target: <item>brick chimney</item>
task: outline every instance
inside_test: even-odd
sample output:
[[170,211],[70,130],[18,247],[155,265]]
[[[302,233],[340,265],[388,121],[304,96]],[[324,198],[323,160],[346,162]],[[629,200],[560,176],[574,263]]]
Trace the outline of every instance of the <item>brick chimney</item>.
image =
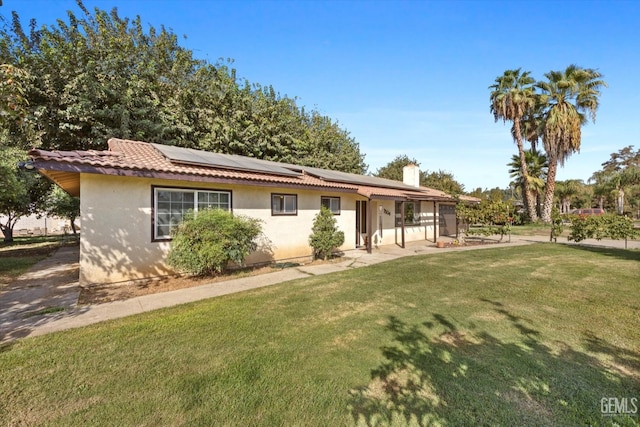
[[414,164],[409,164],[403,168],[403,183],[415,187],[420,187],[420,170],[418,166]]

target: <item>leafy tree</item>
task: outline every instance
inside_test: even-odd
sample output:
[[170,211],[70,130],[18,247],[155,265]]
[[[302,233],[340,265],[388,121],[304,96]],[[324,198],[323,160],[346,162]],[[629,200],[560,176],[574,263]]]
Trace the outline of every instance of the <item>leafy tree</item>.
[[633,145],[625,147],[610,155],[610,159],[602,164],[602,171],[606,173],[619,171],[631,167],[640,167],[640,148],[636,151],[633,150]]
[[[450,172],[440,170],[436,172],[420,171],[420,185],[440,190],[452,195],[464,194],[464,185],[455,180],[454,175]],[[399,155],[383,167],[378,169],[374,176],[399,181],[403,181],[403,168],[409,164],[420,165],[418,161],[410,158],[406,155]]]
[[530,187],[529,172],[524,149],[522,122],[536,106],[536,96],[533,85],[535,81],[530,75],[529,71],[521,72],[521,68],[513,70],[506,70],[503,75],[496,78],[495,84],[489,87],[492,91],[490,97],[491,103],[490,108],[496,122],[501,119],[504,123],[509,120],[512,124],[512,135],[517,146],[520,163],[520,170],[523,177],[522,185],[526,208],[532,221],[537,221],[537,213],[535,207],[535,199]]
[[443,170],[439,170],[436,172],[427,172],[421,173],[421,185],[443,191],[451,195],[456,196],[464,193],[464,185],[457,181],[452,173]]
[[0,67],[0,122],[3,128],[7,128],[11,124],[16,124],[20,126],[27,115],[28,102],[25,96],[25,84],[29,77],[25,71],[13,65],[3,63]]
[[95,8],[92,13],[78,0],[79,13],[67,12],[67,20],[59,19],[52,25],[39,27],[32,21],[28,32],[23,28],[18,16],[14,12],[12,22],[0,29],[0,62],[20,67],[27,75],[39,76],[37,79],[24,79],[24,99],[28,102],[27,117],[31,134],[28,138],[14,123],[5,123],[7,145],[19,147],[26,141],[36,141],[42,148],[67,150],[104,149],[109,137],[119,137],[226,153],[362,173],[367,169],[364,159],[355,140],[333,120],[314,111],[308,112],[297,106],[295,98],[282,97],[271,87],[265,87],[237,78],[230,60],[213,65],[194,57],[193,52],[180,46],[176,35],[164,27],[143,26],[140,16],[131,19],[120,17],[115,9],[109,12]]
[[345,242],[344,232],[338,230],[336,221],[331,211],[323,205],[320,212],[315,216],[312,229],[312,233],[309,237],[309,243],[314,252],[314,258],[321,258],[325,260],[332,256],[333,252]]
[[197,216],[190,213],[176,229],[167,259],[167,263],[178,270],[201,276],[223,272],[232,263],[243,266],[245,257],[258,248],[257,240],[262,233],[260,220],[243,216],[234,215],[229,212],[218,209],[210,209],[197,212]]
[[581,128],[587,121],[586,113],[594,122],[599,102],[600,88],[606,86],[606,82],[601,79],[602,75],[595,70],[571,65],[562,71],[552,71],[545,74],[547,81],[540,81],[536,85],[541,91],[541,97],[543,108],[542,139],[547,156],[549,164],[542,214],[542,221],[551,223],[551,212],[554,200],[555,182],[558,164],[562,166],[568,157],[573,153],[579,151],[581,140]]
[[78,197],[74,197],[70,195],[57,186],[54,186],[48,196],[45,202],[45,210],[50,215],[68,219],[70,223],[74,235],[78,233],[75,224],[75,220],[80,216],[80,200]]
[[[413,164],[419,167],[420,163],[416,159],[412,159],[405,155],[399,155],[384,166],[378,169],[374,175],[378,177],[398,181],[403,181],[403,168],[409,164]],[[421,173],[422,176],[422,170]]]
[[0,223],[0,229],[3,234],[5,242],[13,242],[13,229],[18,219],[24,216],[39,212],[41,204],[49,189],[50,183],[38,174],[33,171],[18,168],[18,164],[27,160],[26,153],[12,148],[0,147],[0,175],[2,179],[0,183],[0,212],[4,217],[4,223]]

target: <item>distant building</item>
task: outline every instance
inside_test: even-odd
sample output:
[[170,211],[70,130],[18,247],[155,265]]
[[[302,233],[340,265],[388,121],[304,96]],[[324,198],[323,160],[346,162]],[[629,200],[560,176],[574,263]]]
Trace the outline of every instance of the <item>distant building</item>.
[[[40,236],[51,235],[55,235],[67,233],[72,233],[70,221],[67,219],[51,216],[43,215],[39,217],[34,214],[17,219],[18,220],[13,229],[13,236],[26,236],[35,235]],[[3,215],[0,215],[0,222],[5,223],[7,217]],[[76,229],[79,230],[78,221],[76,221]]]

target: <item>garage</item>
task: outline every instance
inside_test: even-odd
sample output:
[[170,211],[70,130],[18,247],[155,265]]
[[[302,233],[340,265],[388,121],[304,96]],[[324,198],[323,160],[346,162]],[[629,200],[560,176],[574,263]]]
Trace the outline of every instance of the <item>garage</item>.
[[449,204],[439,204],[439,236],[456,236],[456,206]]

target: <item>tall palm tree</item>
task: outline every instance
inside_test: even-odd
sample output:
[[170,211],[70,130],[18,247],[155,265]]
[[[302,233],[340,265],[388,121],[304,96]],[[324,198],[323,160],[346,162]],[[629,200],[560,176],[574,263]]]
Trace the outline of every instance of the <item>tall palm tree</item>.
[[[534,198],[536,207],[536,213],[540,215],[539,209],[540,205],[540,197],[544,188],[548,165],[546,156],[542,153],[535,149],[525,150],[525,156],[528,172],[529,172],[528,181],[529,188]],[[514,181],[512,182],[524,191],[524,183],[525,179],[522,173],[519,156],[513,155],[510,163],[508,163],[510,176]]]
[[562,181],[556,182],[556,194],[559,200],[559,207],[560,213],[569,213],[571,205],[571,201],[574,196],[578,194],[584,185],[583,180],[573,179]]
[[[579,151],[581,140],[581,127],[590,119],[594,122],[599,103],[600,87],[607,86],[600,73],[592,69],[581,68],[575,65],[570,65],[563,71],[552,71],[544,75],[548,80],[539,82],[535,85],[542,91],[541,99],[543,103],[543,118],[541,130],[542,140],[547,156],[549,164],[542,214],[542,221],[551,223],[551,213],[554,201],[555,181],[558,165],[563,166],[568,157],[575,152]],[[585,113],[589,115],[588,119]]]
[[529,71],[521,72],[521,68],[514,70],[506,70],[503,75],[496,78],[495,84],[489,87],[492,91],[490,97],[491,104],[490,109],[494,116],[495,121],[512,122],[512,135],[517,146],[521,172],[524,178],[523,190],[525,203],[530,219],[536,222],[538,218],[535,207],[535,200],[528,184],[529,173],[526,162],[521,123],[523,119],[536,104],[536,96],[533,85],[535,81],[530,75]]

